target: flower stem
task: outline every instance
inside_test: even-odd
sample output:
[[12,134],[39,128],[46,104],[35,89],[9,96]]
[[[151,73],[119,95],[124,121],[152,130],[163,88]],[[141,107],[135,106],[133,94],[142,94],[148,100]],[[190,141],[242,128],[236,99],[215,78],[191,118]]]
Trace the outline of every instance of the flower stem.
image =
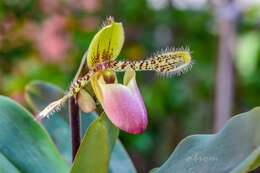
[[75,97],[71,97],[69,101],[69,107],[70,121],[71,133],[72,151],[72,159],[73,161],[75,157],[77,152],[80,145],[80,118],[79,107],[74,98]]
[[[71,132],[72,151],[72,159],[73,161],[75,157],[77,152],[80,145],[80,139],[81,141],[80,134],[80,112],[79,107],[74,97],[71,97],[69,100],[69,108]],[[87,51],[86,51],[83,56],[80,66],[73,80],[73,84],[74,83],[79,79],[77,78],[84,76],[82,75],[88,72],[88,69],[86,63]]]

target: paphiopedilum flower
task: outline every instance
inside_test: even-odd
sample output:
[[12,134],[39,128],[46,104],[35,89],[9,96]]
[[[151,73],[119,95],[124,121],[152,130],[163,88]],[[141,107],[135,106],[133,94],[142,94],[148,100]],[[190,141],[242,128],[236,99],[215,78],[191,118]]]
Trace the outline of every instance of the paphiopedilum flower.
[[[135,80],[135,71],[130,68],[125,72],[123,84],[118,84],[116,78],[116,74],[108,70],[99,71],[98,73],[91,78],[91,83],[95,93],[104,110],[104,111],[113,124],[124,131],[134,134],[141,133],[144,131],[147,125],[147,112]],[[104,62],[109,61],[116,59],[120,52],[123,45],[124,39],[124,33],[123,28],[121,23],[117,23],[110,20],[108,24],[99,31],[95,36],[90,44],[89,49],[87,56],[87,63],[90,68]]]
[[107,78],[111,79],[113,74],[102,74],[98,76],[92,80],[92,85],[97,85],[92,88],[95,88],[95,92],[98,93],[100,102],[106,114],[113,124],[122,130],[134,134],[142,133],[146,129],[148,120],[147,119],[147,112],[144,104],[143,99],[140,93],[136,82],[135,73],[133,69],[129,68],[125,73],[124,77],[123,84],[116,83],[116,80],[113,81],[105,79]]
[[[118,84],[116,78],[115,73],[111,72],[110,74],[108,70],[101,71],[92,77],[91,82],[93,88],[95,93],[105,112],[108,117],[114,125],[123,130],[129,133],[137,134],[143,132],[147,125],[147,113],[143,101],[136,83],[135,76],[135,71],[130,68],[125,72],[124,80],[123,84]],[[123,45],[124,39],[124,32],[121,23],[116,23],[110,20],[108,25],[101,29],[96,35],[93,40],[90,44],[89,49],[87,56],[87,61],[88,67],[92,67],[107,61],[110,61],[116,59],[120,52]]]
[[[101,29],[94,37],[89,46],[86,59],[86,67],[88,71],[85,75],[72,84],[68,93],[62,98],[50,104],[39,114],[38,118],[42,118],[55,111],[70,97],[78,97],[78,102],[83,111],[92,111],[95,107],[95,103],[88,93],[84,92],[84,88],[91,80],[91,85],[98,100],[102,106],[104,111],[113,124],[124,131],[134,134],[142,133],[147,126],[147,112],[141,95],[138,88],[135,77],[135,71],[155,71],[162,75],[171,76],[175,74],[180,74],[188,69],[191,64],[191,57],[189,51],[183,49],[179,50],[170,49],[155,55],[151,59],[136,61],[115,61],[119,54],[123,46],[124,40],[124,31],[121,23],[114,22],[112,18],[109,18]],[[116,72],[125,72],[124,79],[122,84],[118,83],[116,76]]]

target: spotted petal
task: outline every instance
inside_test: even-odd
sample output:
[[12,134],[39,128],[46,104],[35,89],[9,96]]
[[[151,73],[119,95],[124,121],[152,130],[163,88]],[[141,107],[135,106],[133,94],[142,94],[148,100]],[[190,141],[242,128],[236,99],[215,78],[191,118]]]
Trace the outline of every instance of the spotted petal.
[[148,121],[147,118],[147,112],[135,80],[135,71],[129,69],[124,76],[124,85],[116,83],[112,84],[106,84],[102,82],[99,82],[100,87],[102,95],[102,105],[106,114],[113,124],[124,131],[129,133],[136,134],[142,133],[146,129]]
[[102,62],[116,59],[120,52],[124,42],[124,31],[121,23],[117,23],[112,20],[108,24],[101,29],[94,37],[89,46],[87,54],[87,64],[90,68],[97,64]]

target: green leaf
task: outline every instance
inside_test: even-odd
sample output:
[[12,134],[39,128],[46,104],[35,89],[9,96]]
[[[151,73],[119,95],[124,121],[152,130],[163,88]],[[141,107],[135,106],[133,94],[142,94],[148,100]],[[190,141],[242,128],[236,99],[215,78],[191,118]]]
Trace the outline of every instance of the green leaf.
[[119,140],[117,140],[112,152],[111,157],[112,159],[110,161],[109,173],[136,173],[136,170],[129,157],[129,156],[124,148],[124,147]]
[[102,28],[94,37],[89,46],[87,54],[87,63],[88,67],[93,67],[95,64],[103,62],[108,60],[112,60],[116,59],[120,52],[122,48],[124,41],[124,31],[121,23],[117,23],[112,21],[109,21],[110,23]]
[[8,160],[4,155],[0,153],[0,172],[3,173],[20,173],[18,169],[9,161]]
[[2,172],[37,173],[64,173],[68,172],[68,167],[65,162],[61,157],[58,152],[56,148],[47,134],[41,126],[33,119],[32,115],[20,106],[8,98],[6,97],[0,96],[0,154],[0,169]]
[[86,133],[80,146],[77,154],[74,161],[71,171],[71,173],[82,173],[86,172],[89,173],[106,173],[108,169],[110,154],[109,136],[107,127],[106,126],[106,122],[103,120],[104,116],[100,117],[98,117],[90,126]]
[[259,107],[247,112],[236,116],[229,120],[224,128],[218,133],[211,135],[194,135],[186,138],[180,143],[167,161],[158,169],[152,172],[156,173],[181,172],[182,173],[199,172],[222,173],[245,173],[256,168],[260,165],[260,134],[259,136],[260,128],[260,107]]

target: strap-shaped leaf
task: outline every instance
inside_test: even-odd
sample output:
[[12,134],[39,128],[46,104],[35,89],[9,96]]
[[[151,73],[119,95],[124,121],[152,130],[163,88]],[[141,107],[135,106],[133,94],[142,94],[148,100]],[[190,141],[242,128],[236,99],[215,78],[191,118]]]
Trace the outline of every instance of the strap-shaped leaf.
[[110,147],[109,134],[108,130],[106,126],[106,122],[103,120],[104,116],[101,116],[96,119],[90,126],[87,131],[82,141],[72,166],[71,173],[79,173],[83,172],[90,173],[105,173],[107,172],[109,167],[110,151]]
[[224,128],[218,133],[211,135],[195,135],[185,138],[176,148],[170,157],[160,168],[153,170],[153,173],[168,173],[172,172],[181,173],[192,173],[190,172],[199,173],[246,173],[256,168],[260,165],[260,138],[259,134],[260,130],[260,107],[259,107],[247,112],[236,116],[229,120]]
[[110,60],[112,60],[116,59],[120,52],[124,42],[124,31],[121,23],[117,23],[112,21],[109,25],[104,26],[94,37],[89,46],[87,54],[87,64],[90,68],[94,66],[95,64]]
[[0,168],[0,172],[3,173],[22,173],[17,169],[19,168],[14,167],[16,166],[12,164],[4,155],[0,153],[0,166],[1,164]]
[[33,118],[31,114],[10,99],[6,97],[0,96],[0,172],[13,173],[56,173],[64,173],[68,172],[68,167],[65,162],[60,155],[57,150],[50,138],[46,132]]

